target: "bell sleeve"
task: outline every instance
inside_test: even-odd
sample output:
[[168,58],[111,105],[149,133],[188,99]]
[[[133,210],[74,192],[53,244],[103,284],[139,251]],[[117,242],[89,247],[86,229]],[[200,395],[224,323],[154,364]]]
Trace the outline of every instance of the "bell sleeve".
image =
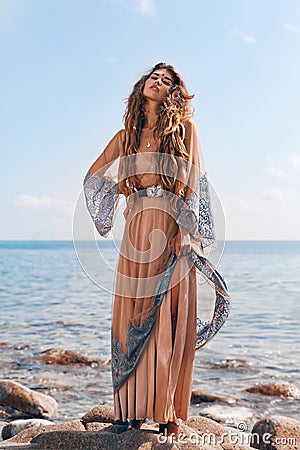
[[125,130],[120,130],[114,136],[100,155],[87,172],[83,182],[83,187],[87,208],[97,230],[102,237],[107,237],[113,225],[115,216],[115,212],[119,202],[120,192],[118,184],[109,173],[108,170],[115,160],[119,157],[125,136]]
[[177,219],[177,223],[187,229],[190,235],[191,241],[200,246],[202,250],[208,246],[212,249],[217,247],[214,221],[211,198],[209,188],[207,173],[204,169],[204,160],[203,155],[199,150],[199,141],[197,129],[195,124],[192,120],[188,120],[185,124],[185,145],[190,157],[188,170],[187,187],[185,197],[181,202]]
[[[205,297],[208,286],[213,290],[210,298],[212,310],[209,320],[203,320],[203,312],[199,304],[197,308],[196,335],[196,349],[201,348],[215,336],[220,330],[226,321],[229,315],[231,307],[231,300],[224,280],[211,261],[203,255],[205,250],[208,246],[210,250],[217,248],[214,218],[207,174],[205,169],[203,153],[199,144],[197,129],[193,121],[189,120],[185,126],[185,146],[190,156],[189,163],[187,188],[185,197],[182,201],[177,220],[177,223],[181,225],[187,229],[190,235],[191,243],[195,243],[190,253],[190,258],[197,270],[197,275],[207,281],[207,285],[202,285],[198,288],[206,287],[202,295],[201,291],[201,298]],[[201,247],[202,252],[197,250]]]

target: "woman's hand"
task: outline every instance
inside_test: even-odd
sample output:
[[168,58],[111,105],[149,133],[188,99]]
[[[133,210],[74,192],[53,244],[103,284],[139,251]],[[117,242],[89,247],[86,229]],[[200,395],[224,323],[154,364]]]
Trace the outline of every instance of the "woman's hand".
[[189,253],[191,250],[191,245],[189,233],[182,227],[178,229],[178,232],[175,241],[175,251],[177,258],[181,253],[181,255],[185,255]]

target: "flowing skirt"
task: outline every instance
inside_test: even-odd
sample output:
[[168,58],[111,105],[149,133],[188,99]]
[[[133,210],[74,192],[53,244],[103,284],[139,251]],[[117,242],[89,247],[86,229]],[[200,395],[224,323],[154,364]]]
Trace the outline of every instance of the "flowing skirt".
[[[114,390],[114,408],[116,420],[153,418],[157,423],[164,423],[181,418],[185,421],[188,417],[191,391],[196,339],[196,306],[197,298],[196,269],[187,256],[181,256],[177,261],[168,289],[163,298],[161,305],[155,315],[155,322],[144,348],[135,366],[125,381]],[[153,297],[161,275],[166,269],[170,259],[175,250],[175,239],[179,229],[167,199],[163,197],[152,198],[146,197],[137,197],[133,205],[124,212],[126,219],[115,283],[115,290],[112,320],[112,334],[117,340],[123,355],[128,353],[128,331],[131,324],[143,333],[147,328],[147,316],[153,307]]]

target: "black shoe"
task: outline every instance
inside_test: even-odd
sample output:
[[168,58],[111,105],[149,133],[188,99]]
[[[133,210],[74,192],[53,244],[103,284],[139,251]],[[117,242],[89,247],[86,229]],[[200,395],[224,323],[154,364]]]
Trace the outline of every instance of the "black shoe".
[[123,431],[127,431],[127,430],[129,426],[129,422],[126,420],[127,421],[117,420],[115,422],[114,420],[114,425],[117,425],[123,428],[122,432]]
[[145,421],[145,419],[138,420],[134,419],[132,419],[129,424],[128,429],[137,429],[137,430],[141,428],[142,425]]
[[165,436],[167,436],[167,424],[165,423],[161,424],[159,424],[159,434],[161,434]]

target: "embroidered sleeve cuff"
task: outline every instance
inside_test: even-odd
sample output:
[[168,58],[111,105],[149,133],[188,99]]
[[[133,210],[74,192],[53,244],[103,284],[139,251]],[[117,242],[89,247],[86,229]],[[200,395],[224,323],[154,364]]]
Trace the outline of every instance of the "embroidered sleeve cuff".
[[113,225],[114,217],[119,198],[120,191],[118,186],[115,181],[103,176],[103,177],[91,174],[87,174],[84,180],[83,186],[87,207],[97,230],[102,237],[107,237],[107,236]]

